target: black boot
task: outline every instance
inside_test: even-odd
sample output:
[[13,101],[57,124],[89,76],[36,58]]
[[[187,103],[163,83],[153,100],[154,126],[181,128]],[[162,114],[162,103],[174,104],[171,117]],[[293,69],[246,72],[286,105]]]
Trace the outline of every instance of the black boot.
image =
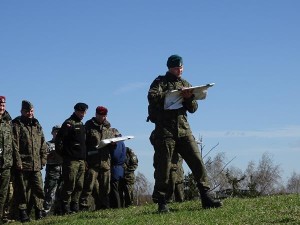
[[71,213],[77,213],[79,210],[79,206],[78,202],[73,202],[73,200],[70,204],[70,209]]
[[166,202],[165,198],[159,198],[158,201],[158,213],[168,213],[169,211],[169,209]]
[[27,214],[26,210],[23,209],[19,211],[19,218],[22,223],[29,222],[30,220],[30,219]]
[[214,198],[210,196],[208,192],[208,189],[206,189],[201,187],[199,188],[201,199],[202,207],[205,209],[214,208],[218,208],[222,206],[222,202],[218,200],[212,199]]
[[67,202],[62,201],[61,204],[61,214],[63,215],[70,214],[70,210],[69,205]]
[[44,217],[43,212],[43,211],[39,209],[35,209],[35,219],[38,220],[42,219]]

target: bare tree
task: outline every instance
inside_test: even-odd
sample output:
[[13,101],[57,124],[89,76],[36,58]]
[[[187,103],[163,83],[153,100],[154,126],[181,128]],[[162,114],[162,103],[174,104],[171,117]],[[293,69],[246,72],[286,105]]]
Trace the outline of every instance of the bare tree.
[[294,171],[289,179],[288,178],[287,185],[287,192],[290,193],[300,193],[300,174],[298,174],[295,172]]
[[139,172],[137,172],[136,179],[134,186],[135,192],[135,199],[136,205],[142,205],[146,203],[151,201],[151,196],[152,186],[151,184],[143,174]]
[[262,195],[275,193],[278,188],[280,185],[281,175],[280,177],[281,170],[279,165],[274,165],[273,161],[270,154],[268,153],[264,153],[256,169],[255,168],[255,164],[252,162],[250,162],[246,171],[247,178],[249,182],[249,186],[254,187],[256,191],[260,193]]

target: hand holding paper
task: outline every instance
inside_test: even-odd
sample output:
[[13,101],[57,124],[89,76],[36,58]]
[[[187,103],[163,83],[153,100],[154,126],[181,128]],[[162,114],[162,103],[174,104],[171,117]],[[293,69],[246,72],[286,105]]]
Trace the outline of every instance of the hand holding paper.
[[213,86],[214,84],[215,83],[211,83],[209,84],[200,86],[196,86],[187,88],[185,88],[182,90],[174,90],[168,93],[167,94],[165,98],[164,109],[167,110],[177,109],[183,107],[182,104],[183,98],[186,98],[182,95],[188,96],[190,92],[191,93],[195,95],[194,99],[197,100],[202,100],[206,98],[207,90],[208,88]]

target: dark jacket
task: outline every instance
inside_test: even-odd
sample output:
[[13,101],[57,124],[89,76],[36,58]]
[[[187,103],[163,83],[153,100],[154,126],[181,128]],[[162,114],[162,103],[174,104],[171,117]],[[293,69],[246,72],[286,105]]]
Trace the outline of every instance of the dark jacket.
[[187,112],[194,113],[198,107],[198,102],[192,98],[186,99],[183,103],[183,107],[178,109],[170,110],[164,110],[164,102],[166,93],[172,90],[176,90],[180,89],[184,87],[191,87],[191,84],[182,78],[178,78],[174,75],[168,72],[167,72],[165,76],[160,76],[153,81],[150,87],[148,94],[148,98],[149,104],[155,104],[160,110],[157,116],[157,121],[155,122],[157,135],[161,137],[172,137],[174,138],[188,136],[192,134],[187,118]]
[[27,171],[37,171],[41,170],[46,163],[46,144],[42,128],[38,120],[34,118],[30,119],[23,116],[19,116],[12,121],[13,125],[13,130],[14,138],[13,136],[14,146],[14,153],[15,163],[18,168],[22,168],[22,170]]
[[7,111],[6,110],[0,119],[0,149],[1,147],[0,153],[0,168],[5,169],[11,168],[13,164],[13,136],[12,123],[12,119]]
[[55,148],[57,153],[62,156],[62,157],[64,161],[73,160],[85,160],[86,158],[86,148],[85,141],[86,139],[85,128],[80,118],[77,117],[75,113],[73,113],[70,118],[69,118],[63,123],[61,128],[57,134],[55,142]]
[[124,177],[124,164],[126,160],[126,150],[125,145],[123,141],[121,141],[116,143],[115,148],[112,148],[111,151],[111,177],[113,181],[115,180],[119,180]]

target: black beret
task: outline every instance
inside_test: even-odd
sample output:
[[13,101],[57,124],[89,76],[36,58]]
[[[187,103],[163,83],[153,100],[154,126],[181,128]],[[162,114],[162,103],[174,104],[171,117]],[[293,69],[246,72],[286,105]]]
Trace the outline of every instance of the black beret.
[[21,109],[23,110],[30,111],[33,107],[32,103],[28,102],[30,101],[24,100],[23,99]]
[[183,65],[183,61],[181,56],[177,55],[172,55],[168,58],[167,63],[167,67],[170,68],[177,67],[181,67]]
[[84,103],[77,103],[74,107],[75,110],[78,111],[86,111],[88,109],[88,105]]

